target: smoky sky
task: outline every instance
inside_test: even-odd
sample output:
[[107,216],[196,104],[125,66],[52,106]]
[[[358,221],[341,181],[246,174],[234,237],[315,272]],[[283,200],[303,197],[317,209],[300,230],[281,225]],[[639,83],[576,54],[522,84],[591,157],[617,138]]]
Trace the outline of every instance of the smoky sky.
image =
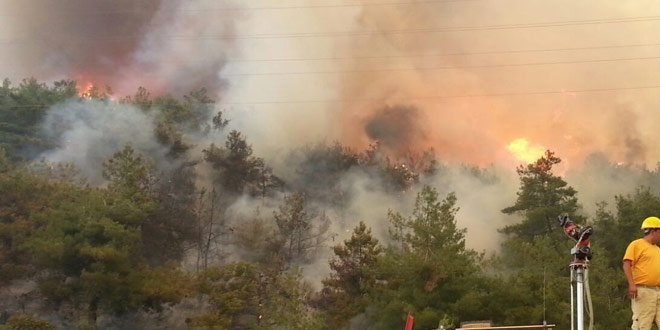
[[[660,12],[657,2],[608,2],[596,1],[551,3],[533,0],[513,1],[504,7],[493,1],[426,2],[405,6],[376,6],[364,1],[364,7],[356,14],[355,29],[375,32],[346,39],[342,46],[348,60],[342,62],[341,82],[339,89],[344,106],[341,110],[343,138],[358,146],[364,146],[375,136],[388,138],[399,132],[391,122],[382,120],[382,109],[393,103],[405,108],[416,108],[428,129],[425,134],[397,136],[411,146],[434,149],[447,161],[486,165],[495,163],[513,166],[521,160],[506,149],[516,139],[526,139],[531,149],[555,151],[569,167],[579,166],[591,153],[604,153],[612,162],[653,166],[660,155],[654,146],[660,138],[650,123],[658,120],[656,95],[660,81],[647,73],[657,71],[658,61],[641,59],[655,56],[660,41],[653,32],[658,28],[656,21],[636,22],[650,12]],[[610,22],[619,17],[620,24]],[[358,123],[368,123],[366,129]]]
[[[601,152],[615,162],[654,165],[660,155],[654,146],[660,139],[651,123],[658,122],[658,79],[651,73],[659,70],[656,54],[660,48],[659,21],[647,18],[660,11],[660,4],[651,0],[606,2],[602,1],[512,1],[505,7],[494,1],[406,1],[399,3],[366,1],[310,3],[285,0],[234,1],[190,0],[89,1],[77,0],[5,0],[0,3],[1,72],[12,78],[76,79],[82,87],[90,83],[109,87],[119,96],[131,95],[142,85],[155,95],[168,93],[180,96],[204,86],[262,153],[281,154],[279,148],[304,141],[337,140],[356,149],[366,148],[375,139],[382,139],[396,151],[411,147],[436,150],[448,161],[485,165],[497,163],[515,167],[520,159],[506,148],[513,140],[526,139],[534,150],[552,149],[575,167],[589,154]],[[425,124],[421,129],[401,130],[389,120],[397,115],[382,112],[391,107],[416,110],[417,121],[405,116],[400,124]]]
[[[179,96],[199,87],[206,87],[233,126],[244,134],[258,156],[263,157],[278,170],[286,152],[303,144],[336,140],[361,152],[377,139],[396,154],[408,149],[435,149],[443,162],[501,166],[512,171],[523,161],[506,146],[523,138],[531,150],[553,150],[567,169],[579,168],[590,155],[603,155],[609,162],[653,167],[660,158],[659,112],[660,64],[656,56],[660,50],[660,2],[653,0],[621,1],[583,0],[514,0],[434,1],[305,1],[285,0],[221,1],[209,0],[116,0],[0,0],[0,73],[16,80],[31,77],[46,81],[64,78],[111,87],[118,96],[129,95],[142,85],[155,95],[168,92]],[[487,221],[515,198],[516,184],[502,183],[508,194],[492,189],[479,190],[478,183],[458,181],[451,186],[462,193],[460,221],[474,225]],[[389,204],[364,193],[364,209]],[[572,180],[588,185],[606,187],[604,178],[594,174],[591,180]],[[70,136],[82,140],[95,129],[87,129]],[[75,150],[80,141],[70,140],[70,150]],[[98,120],[120,120],[108,115]],[[488,204],[491,212],[479,212]],[[87,121],[89,127],[102,127]]]
[[[92,84],[102,88],[108,87],[122,96],[130,94],[142,86],[158,94],[169,93],[181,94],[204,87],[214,92],[220,91],[227,84],[218,75],[225,62],[222,43],[231,35],[232,20],[221,13],[205,13],[200,5],[209,6],[210,1],[185,2],[164,0],[39,0],[11,1],[3,3],[3,19],[9,28],[2,40],[11,55],[11,69],[7,71],[12,78],[19,79],[33,77],[42,80],[75,79],[82,90]],[[221,38],[212,44],[199,42],[207,33]],[[199,59],[189,61],[194,53]]]
[[388,106],[376,112],[375,112],[365,125],[366,134],[372,139],[380,142],[382,146],[395,154],[402,154],[410,150],[416,141],[424,139],[426,134],[425,128],[422,124],[423,120],[422,116],[418,109],[413,106]]
[[46,75],[56,75],[60,76],[92,74],[100,76],[111,76],[119,68],[130,62],[130,56],[137,48],[140,42],[140,38],[161,4],[161,0],[140,1],[120,0],[116,1],[110,0],[91,1],[81,0],[67,0],[61,1],[47,0],[45,1],[17,1],[11,3],[12,19],[15,23],[16,37],[22,45],[18,48],[20,56],[31,62]]
[[262,156],[275,156],[299,143],[335,140],[361,151],[378,138],[394,150],[433,148],[447,161],[481,165],[498,164],[515,168],[521,160],[506,148],[513,140],[526,139],[533,150],[553,149],[569,166],[578,166],[589,154],[602,153],[616,163],[655,165],[660,156],[656,146],[660,140],[655,125],[660,119],[657,78],[660,22],[652,15],[660,13],[660,4],[653,0],[625,1],[510,1],[506,7],[497,1],[351,1],[303,2],[288,0],[223,1],[125,0],[0,0],[0,72],[15,80],[30,77],[46,81],[66,78],[112,88],[119,96],[130,95],[141,85],[154,94],[165,93],[180,95],[204,86]]

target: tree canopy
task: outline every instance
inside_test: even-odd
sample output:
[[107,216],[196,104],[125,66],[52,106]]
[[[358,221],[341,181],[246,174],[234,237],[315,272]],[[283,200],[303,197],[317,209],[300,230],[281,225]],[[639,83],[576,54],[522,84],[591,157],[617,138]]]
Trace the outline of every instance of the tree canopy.
[[[75,81],[62,80],[49,85],[28,78],[15,87],[7,79],[0,89],[0,289],[0,329],[104,328],[103,322],[124,321],[125,328],[154,329],[401,329],[409,312],[414,315],[416,329],[452,328],[467,320],[491,320],[495,326],[552,323],[567,329],[570,318],[570,250],[575,244],[563,231],[556,218],[565,212],[580,226],[592,225],[594,258],[589,261],[589,277],[596,329],[627,328],[630,316],[620,258],[629,241],[640,236],[640,220],[660,210],[660,170],[629,167],[608,163],[605,158],[591,157],[589,166],[616,178],[634,175],[635,190],[608,192],[612,199],[600,202],[594,215],[584,211],[576,189],[557,171],[563,160],[549,149],[535,162],[516,167],[520,189],[510,197],[511,204],[500,211],[508,222],[500,228],[501,247],[487,254],[468,247],[470,234],[462,222],[490,219],[465,219],[464,197],[445,176],[462,174],[487,185],[499,179],[475,167],[463,167],[455,174],[430,151],[419,154],[390,155],[374,140],[366,150],[355,150],[338,142],[307,145],[269,158],[254,154],[256,150],[203,88],[181,96],[153,95],[144,87],[134,95],[115,101],[109,88],[79,91]],[[95,164],[102,182],[87,180],[75,163],[52,163],[47,152],[60,149],[41,133],[41,122],[55,106],[71,99],[82,104],[119,102],[153,121],[149,149],[136,142],[119,144]]]

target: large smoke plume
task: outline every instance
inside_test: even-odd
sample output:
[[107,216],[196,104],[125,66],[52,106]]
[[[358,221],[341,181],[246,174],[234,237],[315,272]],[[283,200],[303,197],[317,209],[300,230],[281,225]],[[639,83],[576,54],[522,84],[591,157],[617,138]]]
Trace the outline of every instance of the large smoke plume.
[[[401,105],[418,109],[429,129],[427,134],[418,134],[409,147],[433,147],[444,159],[481,164],[512,162],[503,151],[506,145],[517,138],[525,138],[532,143],[555,151],[574,167],[579,165],[588,154],[604,151],[612,161],[653,166],[660,155],[653,147],[659,140],[649,123],[656,121],[658,114],[653,110],[658,104],[650,96],[658,90],[628,87],[658,85],[645,71],[657,69],[658,62],[604,61],[599,60],[649,56],[657,47],[602,48],[598,47],[648,43],[658,22],[607,24],[591,24],[594,20],[645,16],[645,10],[659,11],[658,4],[645,1],[632,4],[593,2],[583,4],[525,1],[505,6],[489,1],[448,2],[443,1],[391,6],[365,5],[359,14],[355,29],[374,32],[347,39],[345,57],[353,59],[347,66],[339,88],[347,105],[341,109],[345,123],[370,121],[372,116],[383,108]],[[364,143],[367,136],[360,125],[344,130],[347,140]]]
[[[660,118],[657,79],[649,73],[658,71],[657,20],[641,19],[660,11],[660,3],[650,0],[632,2],[574,1],[488,1],[316,2],[270,1],[240,2],[152,0],[139,1],[117,0],[6,0],[2,2],[0,72],[15,80],[32,76],[41,80],[73,78],[82,86],[88,83],[111,87],[120,96],[131,94],[141,85],[156,94],[169,93],[179,96],[203,86],[210,90],[235,127],[245,134],[258,155],[277,167],[286,151],[305,143],[336,140],[361,151],[377,139],[395,157],[432,148],[442,162],[490,167],[503,178],[498,183],[482,184],[453,171],[453,177],[437,177],[429,183],[442,187],[443,192],[456,191],[461,208],[458,224],[468,228],[468,242],[481,249],[496,246],[497,229],[506,221],[499,211],[514,202],[517,185],[512,171],[523,159],[506,148],[513,141],[524,138],[533,149],[554,151],[565,161],[563,171],[579,170],[584,160],[597,154],[612,162],[653,167],[660,158],[656,125]],[[404,200],[383,200],[360,185],[361,180],[349,180],[357,192],[353,207],[355,220],[376,219],[372,226],[383,228],[382,215],[388,207],[397,208]],[[75,133],[94,131],[74,130],[59,136],[85,140]],[[65,161],[66,149],[51,154]],[[113,121],[121,118],[105,116],[100,120]],[[576,186],[578,191],[594,192],[586,187]],[[575,179],[584,185],[593,181]],[[596,199],[580,196],[590,203]]]
[[83,89],[89,84],[95,84],[102,88],[108,86],[117,93],[130,94],[141,85],[158,93],[177,93],[203,87],[218,93],[225,83],[219,75],[225,63],[226,52],[231,48],[234,25],[233,16],[223,11],[212,10],[217,1],[189,1],[150,0],[142,1],[120,0],[105,0],[95,1],[77,0],[15,1],[3,1],[3,26],[6,32],[2,41],[10,50],[2,57],[8,66],[9,77],[19,79],[30,77],[47,80],[60,79],[75,79]]

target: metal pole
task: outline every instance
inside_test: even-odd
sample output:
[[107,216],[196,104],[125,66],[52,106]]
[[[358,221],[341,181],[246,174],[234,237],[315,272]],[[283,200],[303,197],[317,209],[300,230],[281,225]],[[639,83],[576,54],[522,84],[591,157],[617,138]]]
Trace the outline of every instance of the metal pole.
[[577,309],[576,314],[577,312],[577,330],[583,330],[584,328],[584,286],[583,288],[584,282],[584,270],[582,266],[577,266],[576,275],[577,273],[576,280],[576,284],[577,288],[576,289]]
[[571,297],[571,330],[575,330],[575,269],[571,264],[570,269],[570,279],[571,285],[570,289]]
[[574,223],[568,218],[568,214],[559,215],[559,222],[568,236],[577,242],[575,246],[571,249],[571,253],[574,257],[573,262],[569,264],[571,281],[571,330],[584,330],[584,323],[585,275],[585,270],[592,256],[589,239],[593,232],[593,228],[589,226],[581,228]]

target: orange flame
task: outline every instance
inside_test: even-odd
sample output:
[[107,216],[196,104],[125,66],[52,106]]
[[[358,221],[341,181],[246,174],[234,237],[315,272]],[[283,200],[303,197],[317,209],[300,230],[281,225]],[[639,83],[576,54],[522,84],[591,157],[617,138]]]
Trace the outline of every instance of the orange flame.
[[537,145],[531,145],[527,139],[523,138],[517,138],[508,144],[506,148],[510,153],[518,159],[527,163],[531,163],[542,157],[545,151],[544,147]]
[[87,82],[81,85],[81,86],[78,90],[78,96],[84,98],[88,98],[89,96],[89,92],[93,89],[95,85],[90,81]]

